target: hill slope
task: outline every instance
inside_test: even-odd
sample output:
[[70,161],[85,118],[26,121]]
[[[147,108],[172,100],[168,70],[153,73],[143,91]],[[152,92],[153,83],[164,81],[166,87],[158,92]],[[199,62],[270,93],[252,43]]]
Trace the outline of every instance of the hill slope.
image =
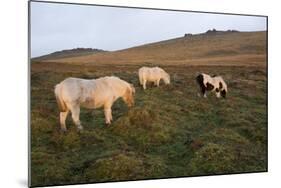
[[86,48],[73,48],[75,49],[70,49],[58,51],[45,55],[33,58],[32,57],[32,61],[39,61],[50,60],[54,60],[64,58],[69,58],[81,56],[90,55],[102,52],[107,52],[105,51],[100,49]]
[[257,32],[235,32],[229,31],[223,32],[207,32],[202,34],[192,35],[186,35],[182,37],[164,41],[148,44],[114,52],[102,53],[69,58],[62,58],[58,60],[51,60],[54,62],[77,63],[112,64],[129,64],[152,65],[173,65],[177,64],[196,65],[266,65],[266,42],[267,34],[265,31]]

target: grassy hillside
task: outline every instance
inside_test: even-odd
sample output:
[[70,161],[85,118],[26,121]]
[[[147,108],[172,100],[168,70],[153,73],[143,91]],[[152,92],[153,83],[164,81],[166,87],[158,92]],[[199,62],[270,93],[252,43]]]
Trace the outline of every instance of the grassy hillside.
[[[33,186],[46,185],[144,179],[246,172],[259,172],[267,170],[267,81],[266,58],[266,32],[208,32],[203,34],[193,35],[187,35],[183,37],[114,52],[99,53],[68,58],[60,58],[32,61],[31,66],[31,182]],[[68,77],[91,78],[114,75],[134,84],[136,89],[135,106],[129,109],[120,99],[112,106],[113,122],[111,126],[106,126],[104,122],[104,114],[102,109],[88,110],[82,108],[80,118],[85,131],[78,133],[70,117],[67,120],[68,133],[62,134],[59,129],[59,113],[54,94],[54,86],[61,81]],[[198,97],[198,90],[195,78],[199,72],[221,75],[228,85],[229,92],[226,99],[217,99],[214,94],[209,94],[208,98]],[[159,65],[171,75],[171,85],[162,85],[158,88],[150,86],[144,92],[138,82],[137,69],[145,65]]]
[[76,63],[78,64],[87,63],[98,65],[103,64],[144,64],[151,65],[149,64],[168,65],[224,65],[260,65],[265,66],[266,58],[266,32],[208,32],[201,34],[186,36],[178,38],[145,45],[119,51],[95,54],[77,57],[50,60],[53,62]]
[[[157,178],[245,172],[257,172],[267,170],[267,96],[266,71],[263,67],[215,66],[162,66],[171,76],[171,85],[165,86],[162,82],[161,87],[157,88],[151,86],[144,92],[139,85],[136,71],[140,66],[130,65],[91,66],[44,62],[31,64],[31,181],[33,186],[41,185],[64,184]],[[59,130],[59,113],[53,92],[55,84],[70,76],[85,78],[95,78],[107,75],[115,75],[134,84],[136,88],[135,107],[128,109],[120,99],[113,105],[113,123],[108,128],[104,123],[104,117],[102,109],[90,110],[82,109],[80,118],[85,131],[78,133],[69,116],[67,121],[68,133],[62,134]],[[221,74],[229,85],[229,93],[226,99],[216,99],[213,94],[206,99],[197,97],[197,86],[194,79],[197,72],[206,72],[212,74]]]

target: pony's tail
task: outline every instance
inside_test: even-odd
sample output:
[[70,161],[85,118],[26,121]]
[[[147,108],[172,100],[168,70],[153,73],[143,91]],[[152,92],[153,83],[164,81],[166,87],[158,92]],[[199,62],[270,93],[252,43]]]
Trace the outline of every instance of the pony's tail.
[[66,112],[67,110],[67,109],[66,105],[61,96],[61,86],[62,85],[58,84],[55,86],[55,92],[54,90],[56,99],[60,112]]

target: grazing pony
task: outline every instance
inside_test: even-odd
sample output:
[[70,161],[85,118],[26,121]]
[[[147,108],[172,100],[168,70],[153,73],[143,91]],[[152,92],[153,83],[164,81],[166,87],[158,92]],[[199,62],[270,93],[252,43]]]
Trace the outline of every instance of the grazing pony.
[[221,76],[216,76],[210,77],[212,76],[202,73],[196,77],[196,80],[201,90],[202,95],[205,97],[207,97],[206,94],[207,91],[215,91],[217,99],[218,98],[222,97],[226,98],[227,89],[227,85],[226,84],[222,78]]
[[139,80],[140,83],[143,87],[143,89],[146,89],[146,83],[149,82],[154,82],[154,86],[155,84],[158,88],[159,86],[161,78],[167,86],[168,83],[169,85],[170,83],[170,78],[169,74],[162,69],[163,68],[155,67],[150,68],[148,67],[143,67],[138,70]]
[[112,118],[111,107],[116,100],[121,97],[130,108],[134,103],[134,98],[135,88],[130,84],[125,81],[120,79],[117,77],[112,76],[110,77],[104,77],[96,79],[89,80],[77,78],[68,78],[61,82],[55,86],[55,94],[58,105],[60,112],[60,120],[61,130],[65,132],[66,128],[65,120],[70,110],[71,112],[72,118],[78,130],[82,130],[83,128],[80,122],[79,116],[80,112],[80,106],[90,109],[94,109],[102,107],[104,108],[105,120],[106,124],[111,124]]

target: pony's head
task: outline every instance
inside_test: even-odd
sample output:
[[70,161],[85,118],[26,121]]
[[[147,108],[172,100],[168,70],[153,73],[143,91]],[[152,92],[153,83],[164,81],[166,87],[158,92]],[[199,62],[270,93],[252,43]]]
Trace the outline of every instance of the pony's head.
[[226,96],[228,89],[227,91],[227,86],[223,79],[220,77],[219,86],[219,95],[223,97],[224,98],[226,98]]
[[170,84],[170,75],[164,71],[163,70],[162,76],[163,80],[166,85],[169,84]]
[[133,85],[131,84],[130,83],[126,89],[125,93],[123,97],[124,102],[126,103],[128,107],[132,107],[134,105],[134,101],[135,89]]
[[220,91],[220,95],[224,98],[226,98],[226,96],[227,90],[223,89],[225,90]]

